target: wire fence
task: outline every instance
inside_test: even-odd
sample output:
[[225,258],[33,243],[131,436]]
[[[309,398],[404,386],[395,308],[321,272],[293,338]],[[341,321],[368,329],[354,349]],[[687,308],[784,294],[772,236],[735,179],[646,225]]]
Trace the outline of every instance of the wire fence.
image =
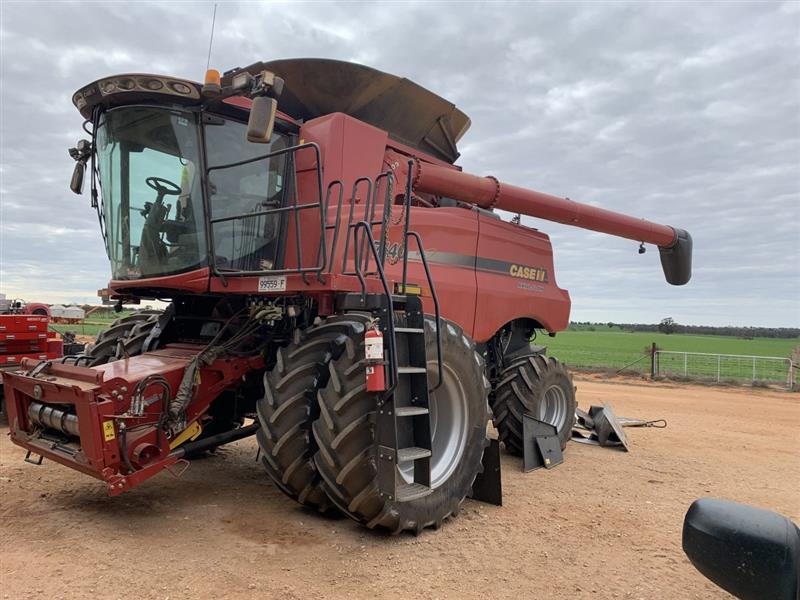
[[640,374],[645,375],[650,373],[650,354],[642,351],[599,350],[583,350],[571,348],[558,351],[552,351],[548,348],[548,354],[552,354],[571,368],[586,370],[610,371],[628,374]]
[[604,351],[573,349],[561,352],[557,356],[571,368],[580,370],[609,372],[647,377],[689,380],[726,384],[743,384],[785,387],[790,390],[798,387],[797,372],[798,363],[787,357],[780,357],[671,351],[659,350],[654,344],[647,351],[611,350]]
[[692,352],[682,352],[657,350],[654,354],[652,370],[654,375],[662,377],[672,377],[730,383],[743,383],[748,382],[753,385],[781,385],[791,390],[795,383],[795,366],[790,358],[746,355],[715,354]]

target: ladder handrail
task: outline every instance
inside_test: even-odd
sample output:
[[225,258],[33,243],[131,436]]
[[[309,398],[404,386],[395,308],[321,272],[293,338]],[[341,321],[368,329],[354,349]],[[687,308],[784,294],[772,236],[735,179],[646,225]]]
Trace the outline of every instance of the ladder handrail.
[[355,271],[361,285],[362,297],[365,298],[367,293],[366,280],[361,268],[361,251],[359,247],[358,234],[359,229],[363,229],[368,242],[370,250],[375,259],[379,277],[387,300],[387,330],[389,341],[390,358],[389,363],[390,381],[384,394],[384,398],[388,398],[396,388],[398,373],[394,320],[394,305],[391,291],[388,285],[382,263],[378,258],[378,251],[375,245],[370,223],[362,220],[354,224],[353,235],[355,266]]
[[[439,300],[435,288],[420,235],[415,231],[407,231],[405,235],[406,236],[405,251],[407,255],[407,237],[413,237],[417,244],[430,290],[435,312],[436,326],[437,362],[438,376],[436,385],[430,389],[430,393],[436,390],[442,385],[442,373],[443,369],[441,340],[440,329],[441,321]],[[403,289],[405,293],[405,284]]]
[[402,282],[402,294],[407,294],[408,245],[409,236],[416,240],[434,305],[436,322],[436,333],[438,377],[437,384],[429,391],[434,391],[440,387],[442,382],[442,353],[440,327],[441,323],[440,308],[438,297],[425,253],[421,237],[417,232],[409,230],[410,222],[412,187],[412,177],[414,161],[408,160],[408,165],[406,182],[405,205],[404,236]]

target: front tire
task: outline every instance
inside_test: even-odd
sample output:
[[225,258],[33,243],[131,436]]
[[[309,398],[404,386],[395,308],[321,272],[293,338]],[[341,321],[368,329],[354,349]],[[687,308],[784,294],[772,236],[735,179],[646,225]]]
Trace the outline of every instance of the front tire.
[[[314,458],[325,492],[345,513],[369,528],[382,527],[396,534],[406,529],[418,533],[427,526],[439,527],[446,518],[457,513],[480,470],[484,448],[488,445],[487,424],[491,414],[487,402],[489,383],[485,377],[483,360],[475,351],[475,344],[457,324],[441,319],[443,373],[443,385],[430,395],[432,440],[433,454],[431,458],[432,492],[426,496],[404,502],[389,500],[381,496],[378,488],[374,434],[377,395],[366,391],[364,345],[363,336],[347,338],[343,355],[329,364],[330,383],[319,391],[320,417],[313,423],[313,432],[319,448]],[[435,320],[425,317],[425,334],[429,384],[433,386],[437,379]]]
[[341,354],[346,340],[363,335],[370,316],[356,313],[331,317],[304,330],[296,330],[293,341],[286,347],[278,349],[275,367],[264,376],[265,396],[256,404],[261,428],[256,435],[261,452],[262,464],[275,485],[287,495],[303,505],[325,512],[331,508],[330,500],[322,490],[313,458],[317,448],[311,432],[312,423],[318,416],[317,391],[328,383],[329,376],[328,365],[332,358]]

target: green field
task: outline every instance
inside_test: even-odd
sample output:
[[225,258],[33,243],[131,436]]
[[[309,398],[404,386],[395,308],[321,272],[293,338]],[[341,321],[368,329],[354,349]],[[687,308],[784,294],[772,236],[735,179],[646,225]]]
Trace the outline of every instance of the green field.
[[[536,342],[548,346],[548,353],[560,359],[572,367],[581,367],[611,369],[620,369],[642,357],[654,341],[660,350],[717,354],[789,357],[793,348],[800,345],[800,338],[787,339],[767,338],[744,339],[735,337],[680,334],[668,334],[645,332],[629,332],[597,326],[594,332],[585,328],[567,330],[560,333],[554,338],[540,336]],[[631,370],[646,372],[650,369],[649,357],[631,366]],[[716,358],[708,368],[716,374]],[[742,372],[746,375],[749,371],[741,365]]]
[[76,324],[56,323],[51,323],[49,329],[58,333],[71,332],[81,335],[88,335],[95,336],[101,331],[109,327],[112,322],[117,319],[129,315],[133,311],[123,311],[120,313],[114,313],[110,311],[101,315],[93,314],[88,317],[83,323]]
[[[793,348],[800,345],[800,338],[787,339],[767,338],[744,339],[727,336],[715,336],[642,332],[628,332],[615,327],[611,329],[598,325],[593,332],[584,326],[559,333],[555,338],[540,335],[536,342],[547,346],[549,353],[575,366],[621,367],[637,358],[655,341],[659,349],[673,351],[784,357],[789,357]],[[60,332],[69,331],[85,335],[95,335],[116,319],[131,314],[130,310],[101,316],[91,315],[83,324],[51,324],[50,329]]]
[[[590,327],[574,326],[552,338],[540,334],[535,343],[548,346],[548,354],[556,357],[571,367],[649,373],[650,369],[649,348],[655,342],[659,350],[669,351],[735,355],[781,357],[789,358],[794,347],[800,346],[800,339],[756,338],[748,339],[725,336],[656,333],[652,332],[628,332],[617,327],[609,328],[599,325]],[[754,365],[752,359],[737,359],[696,356],[686,359],[681,355],[659,355],[662,373],[720,380],[758,380],[780,382],[786,377],[786,364],[775,361],[758,361]],[[130,310],[118,314],[111,312],[101,315],[91,315],[83,324],[51,324],[51,329],[62,333],[66,331],[93,336],[109,326],[113,320],[128,315]]]

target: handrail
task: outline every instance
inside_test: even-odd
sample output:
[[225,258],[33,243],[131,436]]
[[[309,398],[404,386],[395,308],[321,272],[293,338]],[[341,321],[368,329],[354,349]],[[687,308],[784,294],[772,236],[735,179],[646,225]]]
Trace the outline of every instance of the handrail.
[[370,250],[375,258],[379,276],[387,301],[387,331],[389,339],[390,362],[389,360],[390,382],[384,393],[384,398],[388,398],[396,388],[398,375],[398,370],[395,338],[394,315],[394,305],[391,291],[388,285],[382,263],[378,258],[370,223],[362,220],[354,224],[353,235],[354,239],[355,267],[356,274],[361,284],[362,297],[366,297],[366,280],[361,270],[360,260],[361,258],[358,243],[358,229],[364,229],[363,235],[369,243]]
[[[367,210],[372,192],[373,182],[369,177],[363,176],[365,177],[360,177],[354,181],[352,188],[349,213],[348,216],[348,229],[352,227],[357,230],[357,223],[353,224],[356,194],[359,184],[366,182],[367,184],[367,201],[365,205],[365,220],[367,217]],[[345,239],[345,244],[343,256],[342,272],[346,272],[347,259],[350,245],[349,233]],[[354,236],[354,254],[356,241]]]
[[[327,202],[323,200],[321,164],[321,152],[318,144],[314,142],[307,142],[301,144],[281,149],[243,160],[207,168],[205,174],[207,182],[212,171],[232,168],[287,154],[291,155],[289,167],[291,171],[291,183],[284,188],[291,196],[291,204],[255,212],[215,218],[208,214],[210,241],[210,245],[213,249],[211,271],[217,277],[245,276],[298,273],[302,275],[304,283],[308,283],[307,273],[316,273],[318,279],[328,264],[328,253],[325,237],[327,220]],[[259,217],[292,212],[295,237],[295,246],[297,264],[294,268],[246,270],[238,269],[223,272],[217,266],[213,224]],[[299,204],[299,198],[295,157],[298,152],[307,149],[313,150],[315,158],[317,198],[316,202]],[[315,265],[303,267],[303,256],[302,235],[298,211],[318,208],[320,221],[319,245]]]
[[[431,295],[434,305],[436,324],[437,361],[438,375],[437,384],[429,391],[435,391],[441,386],[443,365],[442,360],[442,351],[440,329],[441,324],[440,307],[438,296],[436,292],[432,277],[424,250],[420,235],[414,231],[407,231],[405,237],[413,237],[416,241],[428,283],[431,291]],[[407,240],[404,249],[407,254]],[[404,288],[405,293],[405,283]]]
[[407,244],[407,240],[409,233],[412,186],[413,161],[409,159],[407,172],[406,191],[404,201],[405,208],[404,231],[403,265],[402,274],[402,293],[406,294],[408,259]]

